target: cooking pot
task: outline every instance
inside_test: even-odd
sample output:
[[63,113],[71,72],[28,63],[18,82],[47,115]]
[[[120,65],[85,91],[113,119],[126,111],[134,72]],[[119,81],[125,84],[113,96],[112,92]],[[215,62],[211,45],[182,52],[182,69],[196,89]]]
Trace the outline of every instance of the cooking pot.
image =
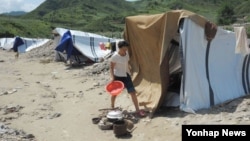
[[116,110],[108,112],[107,117],[109,121],[113,122],[118,120],[122,120],[123,119],[123,115],[122,111],[118,110]]

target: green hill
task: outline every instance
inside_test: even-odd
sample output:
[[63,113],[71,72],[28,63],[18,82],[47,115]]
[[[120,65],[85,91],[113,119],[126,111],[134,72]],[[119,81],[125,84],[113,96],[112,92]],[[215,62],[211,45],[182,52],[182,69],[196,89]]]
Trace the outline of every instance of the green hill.
[[134,2],[127,2],[124,0],[69,0],[47,0],[34,10],[22,16],[16,17],[0,15],[0,37],[13,36],[38,37],[50,37],[51,31],[56,27],[60,27],[102,34],[107,34],[107,36],[113,36],[116,32],[118,36],[124,30],[124,18],[127,16],[142,14],[153,14],[160,13],[175,9],[186,9],[204,16],[212,22],[217,23],[218,10],[226,3],[231,4],[234,8],[236,18],[241,18],[245,17],[245,21],[249,21],[249,11],[250,1],[246,0],[237,0],[239,1],[231,0],[142,0]]

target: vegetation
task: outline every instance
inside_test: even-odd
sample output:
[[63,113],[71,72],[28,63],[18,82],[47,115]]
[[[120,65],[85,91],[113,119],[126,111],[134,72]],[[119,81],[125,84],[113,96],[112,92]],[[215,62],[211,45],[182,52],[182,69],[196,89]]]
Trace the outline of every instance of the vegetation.
[[143,14],[153,14],[165,12],[175,9],[185,9],[200,14],[218,25],[230,25],[234,23],[244,23],[250,21],[249,13],[250,1],[246,0],[189,0],[144,0],[133,2],[127,2],[124,0],[102,0],[102,3],[98,0],[47,0],[36,9],[29,13],[19,16],[0,15],[0,37],[11,37],[15,36],[30,37],[44,37],[48,38],[51,36],[51,32],[55,27],[59,27],[78,30],[106,35],[109,36],[119,36],[124,28],[125,17],[128,16]]

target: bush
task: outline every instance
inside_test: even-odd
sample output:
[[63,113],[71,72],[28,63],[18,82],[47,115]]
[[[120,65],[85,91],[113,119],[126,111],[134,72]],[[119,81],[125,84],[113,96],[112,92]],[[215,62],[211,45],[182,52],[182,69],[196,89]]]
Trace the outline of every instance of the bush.
[[217,20],[218,24],[223,25],[228,25],[234,23],[236,20],[235,14],[234,10],[232,6],[226,3],[226,4],[223,5],[222,8],[219,9],[218,14],[218,18]]

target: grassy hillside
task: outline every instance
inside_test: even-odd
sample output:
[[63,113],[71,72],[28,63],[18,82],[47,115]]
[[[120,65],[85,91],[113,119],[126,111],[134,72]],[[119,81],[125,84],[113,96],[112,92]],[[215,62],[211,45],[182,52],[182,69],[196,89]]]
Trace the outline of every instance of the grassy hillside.
[[51,24],[44,21],[33,19],[24,19],[12,17],[1,17],[0,28],[0,38],[7,37],[23,36],[26,37],[35,37],[33,38],[40,37],[49,37],[52,29]]
[[123,0],[102,0],[101,4],[99,0],[73,0],[69,1],[65,0],[50,0],[42,4],[35,10],[22,17],[28,19],[33,18],[49,22],[53,25],[58,26],[83,30],[88,30],[89,32],[106,31],[114,30],[119,31],[123,30],[124,17],[131,14],[135,14],[136,9],[132,5],[132,3],[126,2]]
[[143,0],[135,2],[127,2],[123,0],[102,0],[100,3],[100,0],[48,0],[43,3],[35,10],[22,16],[16,17],[4,16],[0,16],[0,37],[13,36],[40,37],[50,37],[51,30],[56,27],[61,27],[89,32],[92,32],[100,34],[109,33],[110,36],[116,32],[119,36],[124,28],[124,18],[127,16],[142,14],[153,14],[160,13],[175,9],[186,9],[204,16],[212,22],[217,23],[217,17],[218,11],[222,6],[223,4],[228,3],[234,6],[235,16],[239,18],[245,17],[245,21],[249,21],[250,17],[249,13],[250,1],[246,0],[237,0],[239,1],[231,0]]

